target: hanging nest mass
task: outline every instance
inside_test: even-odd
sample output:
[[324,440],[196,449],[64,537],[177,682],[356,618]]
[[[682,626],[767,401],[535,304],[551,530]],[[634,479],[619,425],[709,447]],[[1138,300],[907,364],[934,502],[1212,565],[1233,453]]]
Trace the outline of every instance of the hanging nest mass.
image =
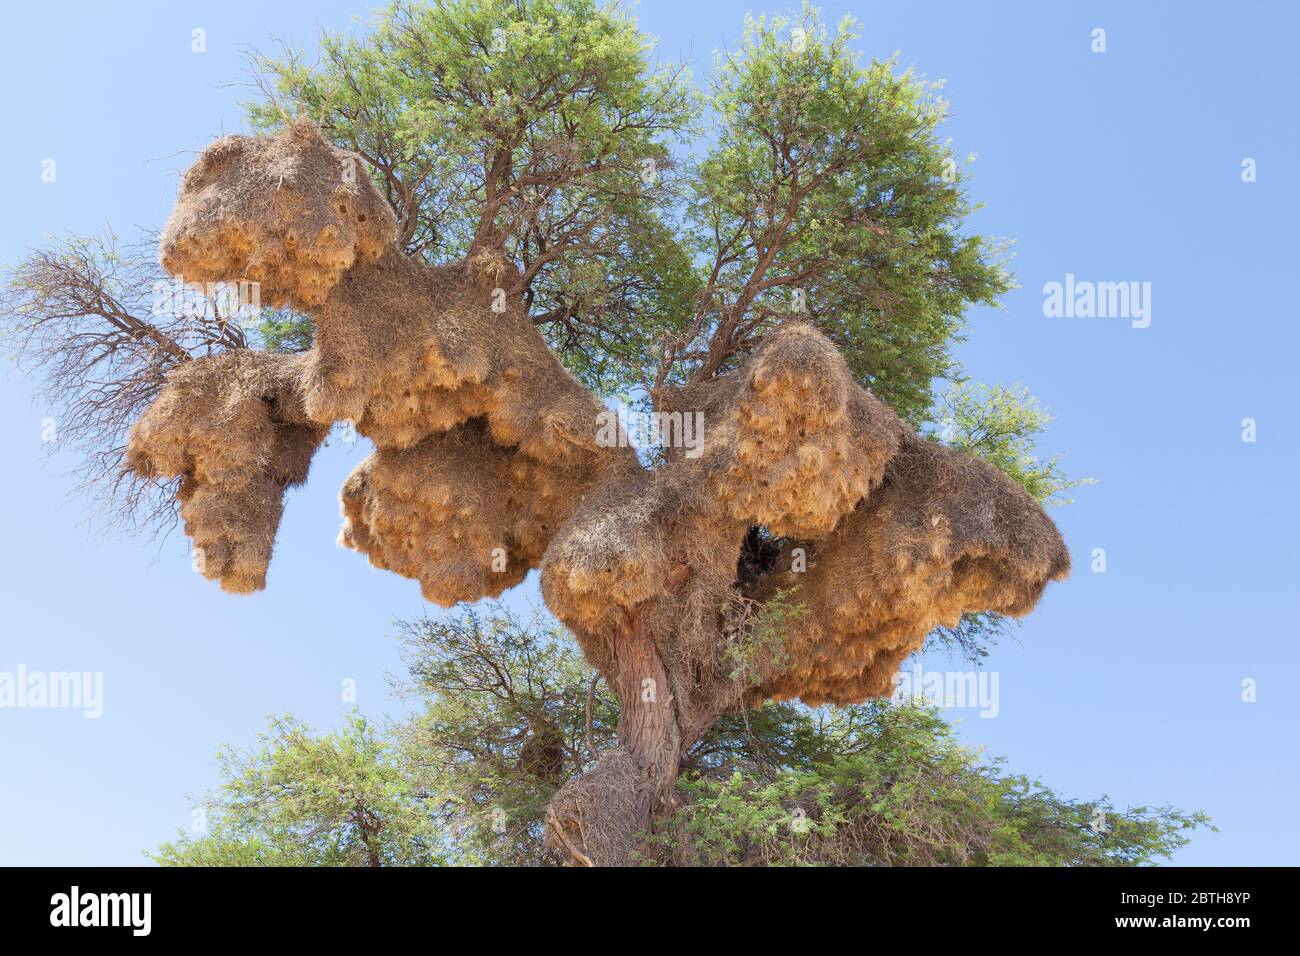
[[530,720],[530,732],[521,749],[517,764],[520,770],[544,782],[555,785],[564,780],[564,761],[565,755],[563,737],[559,729],[544,719]]
[[[499,594],[538,567],[547,605],[573,630],[592,665],[611,676],[631,625],[652,635],[684,739],[736,702],[798,697],[809,703],[849,703],[888,693],[895,669],[932,629],[978,611],[1023,615],[1070,566],[1062,538],[1037,502],[989,464],[917,436],[891,409],[858,384],[836,347],[810,324],[792,320],[772,333],[731,373],[655,394],[657,410],[667,415],[701,417],[699,454],[670,446],[652,470],[625,443],[600,440],[605,409],[557,360],[525,311],[518,269],[489,232],[461,262],[432,267],[399,251],[394,218],[355,155],[335,148],[310,124],[295,123],[277,136],[229,136],[205,150],[183,181],[178,204],[160,242],[162,264],[188,281],[256,281],[265,302],[303,310],[316,325],[313,348],[295,357],[241,350],[183,363],[131,432],[126,464],[142,475],[180,477],[180,509],[206,573],[234,592],[262,588],[287,488],[305,479],[312,454],[333,422],[351,420],[376,446],[343,485],[341,543],[366,554],[372,564],[417,580],[427,599],[445,605]],[[764,608],[778,598],[799,608],[783,620],[779,649],[754,650]],[[535,728],[520,759],[543,775],[552,773],[555,755],[547,732]]]
[[241,350],[192,360],[173,370],[159,396],[129,432],[126,465],[145,477],[180,478],[179,500],[185,531],[193,541],[196,567],[207,577],[219,581],[224,589],[241,594],[263,588],[287,488],[305,482],[312,457],[328,428],[305,417],[297,382],[304,363],[303,357]]

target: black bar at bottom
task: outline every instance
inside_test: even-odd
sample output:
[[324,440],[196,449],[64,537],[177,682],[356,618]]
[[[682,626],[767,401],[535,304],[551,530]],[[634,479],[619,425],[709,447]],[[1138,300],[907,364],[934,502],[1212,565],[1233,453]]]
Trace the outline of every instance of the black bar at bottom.
[[1054,931],[1054,939],[1130,936],[1184,941],[1195,934],[1226,943],[1258,930],[1278,932],[1288,927],[1297,873],[1282,868],[1036,869],[676,870],[622,870],[598,875],[580,870],[393,870],[0,868],[0,931],[6,941],[76,934],[79,945],[152,939],[210,944],[225,942],[319,941],[335,945],[350,939],[377,941],[389,932],[414,932],[432,941],[452,932],[465,943],[552,937],[601,921],[626,922],[648,935],[657,919],[716,925],[721,938],[736,939],[778,924],[794,933],[810,921],[825,931],[852,933],[886,925],[922,941],[933,929],[1000,934],[1030,928]]

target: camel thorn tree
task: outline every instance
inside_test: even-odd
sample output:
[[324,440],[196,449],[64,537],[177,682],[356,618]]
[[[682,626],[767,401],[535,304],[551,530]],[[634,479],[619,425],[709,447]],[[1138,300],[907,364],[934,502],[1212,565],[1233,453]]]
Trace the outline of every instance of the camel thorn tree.
[[[647,64],[647,44],[628,17],[585,0],[395,4],[364,39],[323,38],[323,64],[307,70],[296,56],[258,61],[275,101],[252,107],[259,134],[226,136],[206,148],[187,172],[159,245],[162,270],[190,284],[255,282],[266,317],[251,339],[214,313],[185,326],[130,312],[110,275],[52,252],[20,264],[6,292],[7,310],[83,409],[83,433],[103,446],[103,475],[172,490],[205,574],[233,593],[263,588],[287,489],[306,480],[311,459],[332,426],[346,421],[375,446],[342,487],[343,544],[419,584],[425,597],[445,607],[499,594],[538,569],[543,597],[618,699],[617,744],[555,793],[546,815],[550,839],[572,862],[607,866],[632,860],[680,800],[676,784],[683,754],[725,715],[775,699],[845,705],[888,694],[898,665],[935,631],[992,615],[1023,616],[1069,567],[1068,552],[1035,493],[972,453],[923,436],[934,378],[957,374],[946,353],[967,304],[992,301],[1008,282],[987,243],[960,232],[968,205],[937,130],[945,108],[932,89],[890,63],[857,64],[851,24],[829,33],[809,10],[798,20],[750,21],[741,49],[720,57],[707,107],[711,145],[703,155],[675,157],[670,147],[699,128],[701,110],[681,71]],[[607,428],[606,397],[625,389],[648,411],[703,422],[697,447],[675,440],[644,454]],[[88,342],[120,347],[110,415],[85,398],[83,370],[104,358]]]

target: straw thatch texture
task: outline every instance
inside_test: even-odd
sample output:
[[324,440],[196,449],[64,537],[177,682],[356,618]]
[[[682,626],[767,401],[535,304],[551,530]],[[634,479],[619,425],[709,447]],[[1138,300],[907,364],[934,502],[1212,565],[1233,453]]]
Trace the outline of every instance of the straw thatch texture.
[[[775,332],[733,376],[671,397],[673,410],[703,409],[707,437],[697,460],[676,452],[655,472],[597,489],[561,530],[543,560],[542,587],[549,607],[576,632],[590,660],[603,669],[611,659],[611,642],[638,605],[653,606],[660,652],[698,673],[735,665],[723,659],[754,611],[738,605],[737,589],[761,605],[780,592],[796,612],[787,617],[780,673],[766,673],[751,701],[798,696],[811,703],[849,703],[888,693],[896,666],[938,625],[955,625],[964,612],[1028,613],[1049,581],[1065,576],[1070,561],[1059,534],[1036,501],[997,470],[978,459],[918,437],[881,403],[851,380],[833,345],[802,324]],[[762,524],[786,539],[784,560],[741,588],[740,545],[753,526]],[[808,556],[807,572],[790,570],[796,545]]]
[[891,693],[894,671],[935,626],[956,626],[964,612],[988,611],[1020,617],[1032,610],[1048,582],[1066,577],[1070,560],[1058,531],[1035,500],[991,465],[928,440],[909,435],[888,467],[882,487],[863,502],[823,541],[808,544],[807,572],[798,575],[787,568],[768,582],[769,591],[785,588],[808,612],[795,621],[788,639],[789,671],[762,686],[762,697],[801,697],[807,704],[848,703]]
[[552,785],[559,785],[565,779],[565,753],[564,738],[560,729],[542,718],[535,718],[529,720],[530,728],[528,736],[520,750],[517,766],[520,770]]
[[405,257],[396,246],[395,219],[356,155],[333,147],[311,124],[297,123],[276,136],[228,136],[207,148],[183,179],[177,204],[160,240],[160,258],[165,270],[190,282],[257,281],[263,305],[294,307],[310,315],[316,323],[315,346],[303,378],[306,412],[321,425],[349,419],[380,447],[410,447],[429,435],[486,414],[496,440],[545,461],[560,461],[578,451],[593,452],[600,404],[561,366],[524,311],[518,295],[519,273],[498,248],[483,246],[463,262],[435,267]]
[[[539,562],[549,540],[591,486],[610,469],[635,468],[635,454],[628,448],[600,448],[595,438],[602,405],[563,368],[525,313],[518,292],[519,271],[490,243],[458,263],[433,267],[406,257],[396,247],[393,215],[368,178],[357,156],[335,148],[312,126],[299,123],[274,136],[229,136],[207,148],[184,178],[177,206],[159,243],[163,266],[191,282],[259,281],[263,304],[295,306],[315,320],[315,346],[294,363],[284,389],[293,391],[295,407],[312,429],[348,419],[378,447],[344,487],[344,542],[369,554],[373,563],[419,579],[428,598],[444,603],[498,594]],[[252,563],[231,558],[230,538],[252,548],[249,524],[274,526],[270,479],[247,478],[247,501],[233,496],[235,467],[219,485],[184,483],[182,496],[191,527],[227,529],[228,534],[206,537],[220,577],[231,587],[261,586]],[[207,380],[214,401],[222,397],[219,364]],[[232,378],[226,400],[239,404],[241,384]],[[165,401],[146,418],[166,419]],[[246,568],[247,581],[226,566]]]
[[321,308],[314,310],[317,353],[304,384],[307,410],[318,420],[354,419],[358,430],[382,447],[402,448],[481,415],[488,419],[493,439],[503,445],[518,445],[525,454],[547,462],[563,462],[576,455],[590,459],[596,455],[596,420],[603,407],[559,362],[525,314],[517,296],[507,294],[517,279],[515,268],[494,252],[481,253],[459,263],[433,267],[415,262],[391,247],[375,262],[350,269]]
[[564,783],[552,799],[547,810],[548,829],[553,839],[583,865],[626,865],[638,841],[638,830],[643,824],[650,806],[650,796],[645,792],[649,775],[643,760],[623,747],[616,747],[602,752],[591,770]]
[[259,283],[263,305],[305,308],[321,305],[341,275],[359,261],[373,261],[395,239],[396,227],[392,212],[372,184],[358,156],[331,146],[311,124],[295,123],[279,136],[227,136],[205,149],[183,179],[178,202],[160,240],[160,259],[167,272],[194,283],[247,280]]
[[[660,408],[672,415],[702,414],[703,442],[697,458],[680,447],[665,448],[667,461],[652,473],[597,490],[562,530],[544,561],[542,586],[549,607],[576,632],[592,662],[608,659],[608,641],[638,604],[663,598],[656,610],[664,651],[692,667],[715,666],[731,606],[742,539],[752,525],[764,524],[778,534],[825,535],[878,483],[906,428],[892,411],[856,385],[835,346],[810,327],[799,323],[774,332],[740,371],[701,386],[664,394]],[[673,568],[688,576],[674,582]]]
[[344,524],[339,543],[367,554],[372,565],[418,580],[425,598],[443,606],[496,595],[521,581],[529,569],[539,563],[555,531],[563,524],[601,474],[580,462],[552,466],[494,442],[484,420],[475,419],[407,448],[380,448],[358,466],[346,481],[342,493]]
[[613,632],[621,626],[625,612],[660,593],[667,577],[667,558],[662,532],[663,512],[653,473],[645,472],[625,479],[617,478],[594,489],[556,537],[543,559],[542,592],[551,610],[580,634]]
[[828,533],[880,480],[886,464],[897,448],[905,427],[891,409],[856,384],[840,352],[812,326],[795,322],[770,334],[742,369],[695,391],[666,396],[666,404],[674,410],[702,412],[706,437],[703,455],[694,463],[683,455],[673,465],[684,470],[699,469],[689,480],[707,483],[717,504],[735,518],[767,527],[773,534],[816,538]]
[[[619,472],[592,490],[558,533],[543,558],[541,584],[547,606],[573,631],[590,662],[605,674],[613,658],[613,644],[633,614],[645,606],[662,653],[681,665],[681,673],[716,666],[721,647],[716,639],[730,601],[742,539],[748,525],[712,506],[708,485],[691,479],[698,474],[695,464],[674,463],[651,472]],[[677,699],[686,700],[690,688],[682,687]]]
[[[520,272],[494,240],[482,239],[463,262],[431,267],[399,252],[391,213],[353,155],[333,148],[316,129],[297,123],[275,137],[227,137],[206,150],[188,174],[160,247],[164,266],[192,281],[256,280],[266,302],[299,307],[315,320],[315,348],[294,361],[249,354],[200,361],[182,370],[132,434],[131,465],[146,473],[183,476],[181,509],[213,575],[235,590],[261,587],[286,485],[299,479],[328,424],[349,419],[377,448],[344,485],[342,543],[366,553],[374,565],[417,579],[426,597],[443,605],[498,594],[539,565],[547,605],[573,629],[592,663],[606,673],[616,662],[615,643],[632,618],[642,623],[666,661],[676,707],[706,711],[719,674],[736,674],[735,645],[752,630],[755,610],[779,594],[804,606],[787,624],[784,649],[739,678],[763,695],[845,703],[887,692],[893,670],[935,625],[953,624],[968,610],[1022,615],[1069,566],[1063,543],[1037,503],[988,465],[916,437],[888,407],[858,385],[835,346],[808,323],[794,321],[773,331],[740,368],[725,376],[656,394],[661,413],[703,416],[702,446],[667,448],[660,466],[647,472],[628,448],[600,447],[602,406],[557,361],[523,308]],[[760,539],[785,552],[775,565],[741,548]],[[809,554],[807,573],[795,573],[790,557],[797,545]]]
[[305,482],[312,456],[327,431],[305,418],[296,387],[304,358],[243,350],[189,361],[171,372],[159,397],[131,429],[126,456],[126,465],[144,477],[181,477],[179,496],[186,533],[193,539],[198,570],[230,591],[240,593],[262,589],[282,511],[285,488]]

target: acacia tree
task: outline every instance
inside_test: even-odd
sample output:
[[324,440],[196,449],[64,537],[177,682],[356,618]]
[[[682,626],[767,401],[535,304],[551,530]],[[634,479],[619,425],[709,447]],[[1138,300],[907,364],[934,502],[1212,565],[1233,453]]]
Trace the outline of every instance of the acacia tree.
[[[425,6],[397,3],[363,39],[322,38],[323,60],[309,68],[296,53],[257,59],[269,97],[250,111],[262,135],[224,137],[204,151],[183,179],[176,208],[158,242],[163,271],[188,283],[250,282],[267,310],[249,335],[214,300],[183,323],[134,309],[119,277],[73,245],[37,254],[13,271],[5,309],[99,462],[98,475],[172,489],[204,573],[235,593],[263,587],[287,487],[305,481],[312,455],[334,423],[349,422],[376,447],[343,486],[343,541],[379,566],[416,579],[427,599],[446,605],[497,595],[540,568],[543,595],[618,700],[617,742],[556,791],[546,811],[548,837],[574,863],[620,863],[648,850],[682,809],[676,784],[684,755],[724,718],[770,699],[846,705],[888,693],[896,667],[932,634],[970,648],[1005,615],[1023,615],[1068,567],[1066,548],[1038,502],[1062,483],[1053,462],[1037,463],[1022,441],[1034,424],[996,393],[990,411],[1015,427],[944,444],[917,434],[933,413],[932,381],[957,374],[947,352],[971,303],[992,302],[1008,283],[993,246],[961,231],[968,207],[958,167],[937,135],[946,108],[934,89],[889,62],[857,63],[851,21],[829,32],[808,9],[799,20],[749,20],[740,49],[718,57],[710,96],[700,105],[679,70],[648,65],[648,43],[626,16],[588,0],[444,1]],[[629,387],[668,439],[640,455],[598,397]],[[557,746],[551,723],[531,727],[542,766]],[[674,156],[673,145],[708,135],[703,154]],[[960,394],[951,415],[967,424],[982,418]]]
[[[380,728],[353,715],[335,732],[317,735],[290,718],[277,718],[253,749],[221,751],[219,788],[202,800],[206,825],[201,833],[184,833],[150,855],[163,865],[477,865],[548,866],[563,862],[565,856],[545,839],[547,804],[564,780],[593,766],[601,751],[616,744],[619,702],[593,675],[564,630],[542,619],[523,620],[501,607],[489,607],[400,624],[399,632],[408,671],[397,690],[416,707],[410,716]],[[958,744],[950,728],[926,705],[873,702],[818,712],[789,702],[725,716],[683,755],[682,804],[637,859],[670,865],[1039,865],[1087,866],[1142,865],[1170,857],[1207,818],[1166,807],[1116,808],[1107,798],[1073,801]]]

